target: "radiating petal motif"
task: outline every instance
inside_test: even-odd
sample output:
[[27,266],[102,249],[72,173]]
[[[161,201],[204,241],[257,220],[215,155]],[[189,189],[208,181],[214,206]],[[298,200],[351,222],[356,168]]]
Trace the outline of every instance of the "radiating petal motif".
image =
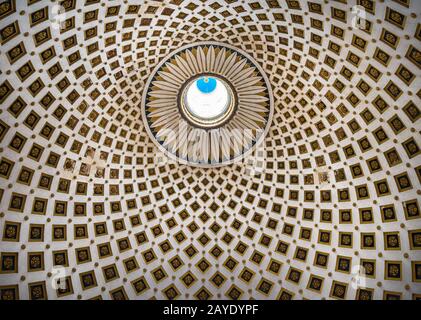
[[185,59],[180,57],[181,56],[175,56],[176,61],[179,66],[184,69],[184,70],[188,75],[188,77],[194,76],[195,72],[194,70]]
[[216,59],[214,68],[214,72],[218,74],[220,73],[220,70],[224,60],[225,60],[226,54],[226,49],[224,48],[222,48],[219,52]]
[[[213,43],[194,45],[181,49],[165,60],[153,74],[154,81],[150,82],[144,101],[144,111],[151,134],[158,145],[174,156],[192,165],[220,165],[241,157],[253,147],[263,137],[272,113],[273,105],[267,80],[256,63],[236,49],[226,45]],[[208,73],[220,77],[232,86],[235,103],[233,113],[221,126],[204,129],[182,118],[179,103],[186,83],[195,77]]]

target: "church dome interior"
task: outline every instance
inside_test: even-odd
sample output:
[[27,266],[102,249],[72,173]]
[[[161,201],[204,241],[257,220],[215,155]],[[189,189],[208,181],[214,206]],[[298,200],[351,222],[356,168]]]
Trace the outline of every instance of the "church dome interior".
[[[174,299],[251,300],[421,300],[421,119],[421,2],[417,0],[112,0],[1,0],[0,11],[0,300],[90,300]],[[215,140],[229,138],[230,130],[246,132],[232,148],[215,147]],[[205,153],[198,156],[188,150],[191,136],[203,138]],[[181,124],[185,131],[168,131]]]

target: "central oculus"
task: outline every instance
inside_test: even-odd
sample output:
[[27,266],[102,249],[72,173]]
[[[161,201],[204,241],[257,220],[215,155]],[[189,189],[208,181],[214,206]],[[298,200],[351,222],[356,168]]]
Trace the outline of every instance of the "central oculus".
[[200,92],[205,94],[212,93],[217,87],[217,86],[221,87],[221,85],[220,81],[212,77],[203,77],[196,81],[197,88]]
[[227,120],[231,115],[234,109],[235,96],[232,89],[225,80],[217,76],[205,75],[201,75],[188,81],[182,93],[180,104],[182,113],[188,121],[198,127],[212,127],[219,126]]

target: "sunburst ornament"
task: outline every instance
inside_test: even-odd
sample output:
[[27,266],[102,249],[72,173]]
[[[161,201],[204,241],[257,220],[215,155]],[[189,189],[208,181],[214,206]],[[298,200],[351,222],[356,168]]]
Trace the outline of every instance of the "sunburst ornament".
[[147,132],[159,149],[171,158],[185,164],[203,167],[212,167],[226,165],[241,160],[252,152],[263,140],[268,130],[273,114],[273,99],[270,84],[263,70],[253,58],[246,53],[232,46],[215,42],[201,42],[179,48],[157,65],[147,82],[142,96],[142,116]]

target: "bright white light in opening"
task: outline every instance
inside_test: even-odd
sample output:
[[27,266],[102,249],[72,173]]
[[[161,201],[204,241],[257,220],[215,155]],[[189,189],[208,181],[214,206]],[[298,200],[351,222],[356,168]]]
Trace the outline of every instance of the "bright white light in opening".
[[[230,96],[227,87],[217,78],[206,77],[197,80],[190,84],[186,93],[186,107],[193,116],[205,120],[210,120],[221,117],[228,109],[230,101]],[[216,87],[212,90],[203,90],[204,81],[205,82],[210,80],[211,85],[216,81]],[[211,92],[204,92],[209,91]]]

